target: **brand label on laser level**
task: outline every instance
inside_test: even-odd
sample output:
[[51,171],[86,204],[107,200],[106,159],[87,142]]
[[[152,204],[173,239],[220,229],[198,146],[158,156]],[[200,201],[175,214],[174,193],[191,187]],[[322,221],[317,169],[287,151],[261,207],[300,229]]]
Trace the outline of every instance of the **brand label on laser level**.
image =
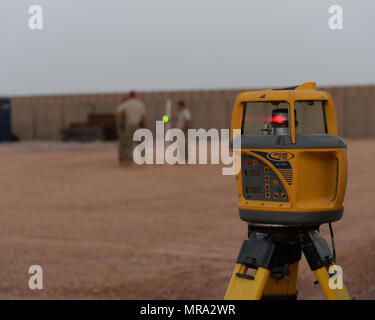
[[278,152],[280,151],[276,152],[268,153],[266,157],[267,157],[267,159],[274,161],[284,161],[289,160],[293,158],[294,158],[294,154],[287,152]]

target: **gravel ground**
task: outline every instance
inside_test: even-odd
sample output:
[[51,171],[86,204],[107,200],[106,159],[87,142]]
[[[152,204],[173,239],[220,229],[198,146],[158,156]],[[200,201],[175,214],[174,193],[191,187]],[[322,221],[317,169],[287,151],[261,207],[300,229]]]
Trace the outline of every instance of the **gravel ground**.
[[[207,166],[167,165],[121,168],[116,165],[116,143],[68,143],[36,141],[0,144],[0,240],[0,298],[13,299],[222,299],[234,267],[234,262],[247,231],[246,224],[238,218],[235,182],[234,177],[221,175],[221,166],[215,165]],[[375,177],[375,140],[349,140],[349,180],[345,204],[346,208],[343,220],[334,224],[338,264],[343,267],[345,281],[349,291],[358,299],[375,299],[375,216],[374,203]],[[298,287],[300,298],[323,298],[319,286],[313,286],[314,276],[303,258],[301,263]],[[44,290],[28,290],[28,267],[34,264],[42,265],[44,274]],[[322,226],[322,233],[329,240],[328,227]]]

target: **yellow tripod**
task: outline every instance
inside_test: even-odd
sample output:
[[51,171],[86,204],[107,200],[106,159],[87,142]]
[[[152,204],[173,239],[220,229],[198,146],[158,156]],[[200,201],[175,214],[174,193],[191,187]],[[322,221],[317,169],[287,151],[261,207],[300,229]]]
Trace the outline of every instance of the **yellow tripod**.
[[[330,279],[333,275],[328,272],[329,268],[335,264],[331,251],[325,239],[321,237],[317,227],[253,227],[249,225],[249,240],[245,240],[239,254],[234,272],[231,279],[225,296],[225,300],[249,300],[272,299],[297,299],[297,286],[298,264],[303,252],[311,268],[314,272],[326,298],[330,300],[342,300],[351,299],[344,285],[331,288]],[[253,274],[248,274],[250,270],[254,270]]]

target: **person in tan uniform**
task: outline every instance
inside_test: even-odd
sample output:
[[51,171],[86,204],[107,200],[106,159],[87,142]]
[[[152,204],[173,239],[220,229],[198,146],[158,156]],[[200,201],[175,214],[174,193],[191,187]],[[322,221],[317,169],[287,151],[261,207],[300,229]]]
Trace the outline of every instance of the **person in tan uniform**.
[[138,99],[135,91],[131,91],[127,97],[123,99],[121,104],[117,108],[115,114],[116,118],[117,132],[119,140],[118,149],[118,156],[119,164],[122,165],[122,164],[129,165],[133,162],[133,149],[134,145],[133,138],[134,133],[137,129],[146,127],[146,112],[144,103]]
[[191,124],[192,118],[191,114],[189,110],[186,106],[184,100],[183,102],[182,100],[178,102],[177,109],[177,114],[175,115],[176,123],[177,128],[182,130],[184,132],[185,138],[185,158],[187,161],[188,157],[188,128],[189,130]]

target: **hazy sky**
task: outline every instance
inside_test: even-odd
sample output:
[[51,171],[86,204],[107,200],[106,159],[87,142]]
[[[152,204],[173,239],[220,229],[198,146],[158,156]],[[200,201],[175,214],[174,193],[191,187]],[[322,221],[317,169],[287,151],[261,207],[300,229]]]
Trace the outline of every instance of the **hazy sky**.
[[[131,89],[144,91],[159,90],[273,87],[296,84],[307,81],[315,81],[320,85],[375,84],[375,2],[362,0],[303,1],[299,0],[282,1],[230,0],[33,0],[0,0],[0,95],[94,92],[121,92]],[[42,5],[44,12],[44,30],[33,31],[28,28],[28,7],[34,4]],[[331,30],[328,26],[328,7],[334,3],[343,7],[343,30]]]

